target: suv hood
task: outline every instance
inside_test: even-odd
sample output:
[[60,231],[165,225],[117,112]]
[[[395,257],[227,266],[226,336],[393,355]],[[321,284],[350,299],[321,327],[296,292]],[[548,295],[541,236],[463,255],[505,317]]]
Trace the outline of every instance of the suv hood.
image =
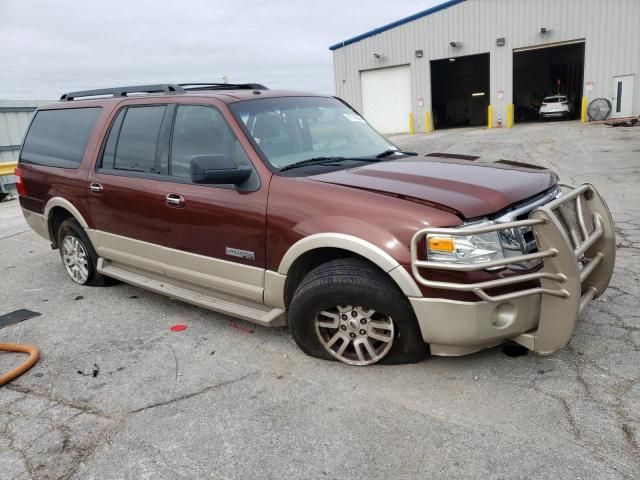
[[311,180],[367,190],[427,202],[438,208],[448,211],[453,210],[465,219],[486,216],[497,212],[510,205],[542,192],[554,186],[557,182],[557,176],[552,172],[537,166],[502,160],[494,161],[480,159],[476,157],[465,157],[471,160],[462,160],[463,156],[442,154],[443,157],[455,157],[445,159],[436,157],[437,154],[431,154],[428,158],[412,157],[370,164],[355,168],[307,177]]

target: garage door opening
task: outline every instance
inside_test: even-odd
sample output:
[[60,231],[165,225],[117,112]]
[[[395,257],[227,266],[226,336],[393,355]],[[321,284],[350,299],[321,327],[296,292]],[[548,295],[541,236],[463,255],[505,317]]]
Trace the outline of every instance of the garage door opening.
[[487,108],[489,104],[490,88],[489,69],[489,53],[431,61],[432,109],[434,128],[439,129],[444,128],[474,126],[485,125],[487,120]]
[[571,110],[570,117],[574,119],[579,118],[582,93],[584,65],[584,42],[549,47],[528,49],[514,52],[513,57],[513,93],[514,117],[516,122],[538,121],[540,107],[545,97],[561,95],[566,96]]

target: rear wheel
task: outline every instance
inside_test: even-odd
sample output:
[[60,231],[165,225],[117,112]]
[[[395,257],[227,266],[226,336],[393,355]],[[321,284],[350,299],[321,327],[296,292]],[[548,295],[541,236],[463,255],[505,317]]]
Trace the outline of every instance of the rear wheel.
[[81,285],[102,286],[113,283],[113,280],[98,273],[97,270],[97,262],[98,256],[83,228],[79,225],[75,219],[67,219],[60,226],[57,233],[58,244],[63,264],[70,278],[76,283]]
[[417,362],[424,358],[428,350],[422,338],[412,309],[406,298],[388,278],[385,274],[364,260],[351,258],[334,260],[318,267],[307,274],[294,294],[289,311],[289,322],[295,341],[305,353],[320,358],[337,360],[347,364],[361,366],[379,363],[395,364]]

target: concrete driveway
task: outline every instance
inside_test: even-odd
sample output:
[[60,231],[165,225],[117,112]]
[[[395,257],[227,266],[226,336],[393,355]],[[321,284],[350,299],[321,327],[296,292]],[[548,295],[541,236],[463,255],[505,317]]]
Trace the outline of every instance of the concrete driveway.
[[[587,309],[568,347],[548,357],[532,355],[508,357],[498,347],[462,358],[433,358],[416,365],[358,368],[312,359],[299,352],[286,329],[268,329],[238,321],[123,284],[105,288],[79,287],[66,278],[57,252],[25,226],[16,201],[0,204],[0,314],[25,307],[43,315],[0,330],[0,341],[33,343],[41,347],[42,360],[24,376],[0,390],[0,479],[180,479],[184,478],[243,479],[325,478],[330,479],[506,478],[640,478],[640,307],[639,303],[640,233],[640,128],[610,128],[567,121],[502,129],[467,129],[393,138],[400,147],[425,153],[444,152],[483,155],[550,166],[568,183],[594,182],[608,201],[617,224],[619,248],[616,271],[609,291]],[[17,357],[0,353],[0,372],[17,363]],[[189,325],[183,332],[170,332],[169,327],[179,322]]]

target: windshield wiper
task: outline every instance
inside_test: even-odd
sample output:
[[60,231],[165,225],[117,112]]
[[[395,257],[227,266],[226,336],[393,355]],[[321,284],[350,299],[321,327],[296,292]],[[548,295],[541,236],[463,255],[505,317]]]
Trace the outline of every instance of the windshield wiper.
[[389,149],[375,156],[379,159],[387,157],[396,154],[400,154],[408,156],[414,156],[419,155],[415,152],[405,152],[405,151]]
[[281,168],[280,171],[284,171],[296,168],[312,165],[330,165],[335,164],[338,162],[350,161],[369,162],[378,162],[385,158],[394,154],[398,154],[406,156],[414,156],[419,154],[412,152],[407,152],[389,149],[377,155],[370,157],[352,157],[336,156],[332,157],[326,156],[316,157],[296,162]]
[[339,162],[349,160],[345,157],[316,157],[296,162],[283,167],[279,171],[284,171],[300,167],[319,164],[320,165],[326,164],[330,164],[334,162]]

